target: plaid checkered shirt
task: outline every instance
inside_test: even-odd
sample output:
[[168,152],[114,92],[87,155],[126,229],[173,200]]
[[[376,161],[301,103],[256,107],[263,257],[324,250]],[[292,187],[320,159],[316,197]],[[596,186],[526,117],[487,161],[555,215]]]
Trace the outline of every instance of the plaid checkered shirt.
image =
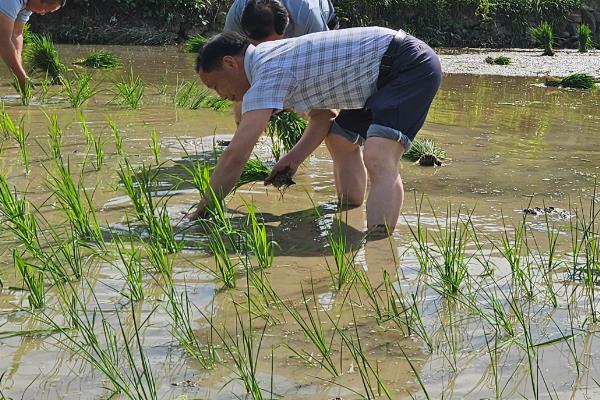
[[397,32],[388,28],[370,27],[315,33],[296,38],[263,43],[255,47],[251,46],[247,49],[244,60],[245,71],[251,86],[243,98],[242,113],[258,109],[293,110],[300,113],[313,109],[361,109],[376,90],[380,61],[392,39]]

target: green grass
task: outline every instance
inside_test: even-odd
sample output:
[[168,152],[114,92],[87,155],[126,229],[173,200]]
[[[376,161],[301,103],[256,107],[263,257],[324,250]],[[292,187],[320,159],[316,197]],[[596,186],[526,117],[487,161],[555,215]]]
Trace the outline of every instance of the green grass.
[[204,46],[208,41],[208,39],[204,37],[204,36],[200,34],[197,34],[192,36],[186,41],[185,46],[185,50],[188,52],[194,53],[198,53]]
[[102,50],[97,50],[89,53],[86,58],[76,63],[88,68],[95,69],[114,69],[120,66],[121,64],[118,58],[112,53],[108,51]]
[[530,34],[536,43],[540,44],[543,47],[544,51],[543,55],[548,56],[554,56],[553,43],[554,45],[554,34],[552,26],[546,21],[542,21],[538,26],[530,28]]
[[30,43],[25,48],[23,52],[23,59],[26,66],[33,70],[39,71],[47,75],[55,85],[60,83],[60,75],[67,70],[66,68],[61,62],[57,51],[51,39],[48,35],[42,35],[32,34]]
[[593,34],[590,27],[586,24],[581,24],[578,29],[578,51],[584,53],[593,47]]
[[445,151],[441,149],[430,139],[424,139],[416,138],[413,142],[409,150],[404,153],[402,158],[411,161],[418,161],[423,155],[430,154],[435,156],[440,159],[444,159],[447,155]]

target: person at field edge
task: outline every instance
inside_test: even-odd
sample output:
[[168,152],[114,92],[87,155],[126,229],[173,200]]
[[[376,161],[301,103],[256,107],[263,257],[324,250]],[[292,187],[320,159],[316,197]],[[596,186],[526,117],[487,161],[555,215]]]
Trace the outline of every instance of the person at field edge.
[[23,87],[28,79],[27,73],[23,67],[22,59],[23,43],[23,30],[25,25],[32,13],[43,15],[57,10],[65,5],[66,0],[0,0],[0,55],[9,68],[17,78],[21,87]]
[[[255,44],[263,42],[301,36],[310,33],[337,29],[339,25],[331,0],[235,0],[228,12],[224,28],[224,32],[238,32],[244,34]],[[239,124],[241,116],[241,102],[234,102],[234,116],[236,124]]]
[[[202,82],[225,99],[242,102],[242,118],[231,142],[220,156],[210,182],[212,190],[220,199],[226,196],[239,178],[256,142],[273,114],[285,109],[308,113],[311,117],[303,135],[294,148],[278,161],[266,183],[286,168],[294,174],[300,165],[324,140],[332,157],[336,189],[340,203],[351,206],[361,205],[364,201],[368,176],[370,188],[367,204],[367,228],[389,233],[395,229],[404,196],[403,184],[398,169],[400,158],[409,147],[424,123],[430,107],[441,82],[441,62],[433,50],[422,41],[403,32],[379,27],[368,27],[315,33],[253,46],[247,38],[237,33],[223,33],[210,40],[198,55],[196,69]],[[190,219],[200,218],[209,204],[206,196],[189,215]],[[332,118],[329,109],[341,109],[339,116]]]

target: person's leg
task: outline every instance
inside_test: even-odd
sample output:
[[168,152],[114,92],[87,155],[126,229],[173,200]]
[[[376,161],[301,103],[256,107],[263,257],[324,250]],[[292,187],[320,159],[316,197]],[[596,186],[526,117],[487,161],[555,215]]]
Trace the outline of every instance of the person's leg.
[[363,161],[360,146],[351,142],[345,138],[334,133],[331,133],[326,137],[325,142],[332,158],[336,188],[340,204],[346,206],[359,206],[364,202],[367,180],[367,173]]
[[385,138],[377,137],[369,137],[366,141],[364,152],[364,163],[367,169],[370,182],[370,188],[367,203],[367,226],[369,230],[376,229],[385,229],[391,233],[395,228],[404,197],[404,192],[402,180],[398,171],[399,162],[404,150],[402,143]]

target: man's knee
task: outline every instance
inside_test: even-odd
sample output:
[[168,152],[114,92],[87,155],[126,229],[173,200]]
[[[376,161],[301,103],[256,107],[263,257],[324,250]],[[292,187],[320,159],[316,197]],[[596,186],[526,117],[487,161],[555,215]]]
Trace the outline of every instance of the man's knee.
[[387,157],[383,154],[379,154],[374,151],[370,151],[366,150],[363,155],[363,158],[365,166],[368,172],[371,177],[377,176],[383,174],[388,174],[392,171],[397,171],[397,166],[395,162],[391,157]]

